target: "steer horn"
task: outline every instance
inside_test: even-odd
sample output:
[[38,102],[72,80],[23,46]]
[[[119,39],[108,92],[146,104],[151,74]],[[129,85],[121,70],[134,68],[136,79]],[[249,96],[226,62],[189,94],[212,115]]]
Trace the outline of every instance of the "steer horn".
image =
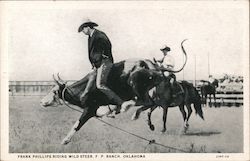
[[175,71],[175,70],[168,69],[164,67],[160,67],[159,69],[164,72],[166,71],[174,73],[178,73],[178,72],[182,71],[186,64],[187,60],[187,55],[185,50],[183,46],[183,43],[188,39],[184,39],[181,43],[181,47],[184,55],[185,55],[185,61],[183,65],[180,69]]
[[59,86],[60,84],[58,80],[57,81],[54,75],[53,73],[53,79]]
[[59,75],[59,73],[57,73],[58,80],[63,84],[66,84],[68,82],[63,80],[62,80]]

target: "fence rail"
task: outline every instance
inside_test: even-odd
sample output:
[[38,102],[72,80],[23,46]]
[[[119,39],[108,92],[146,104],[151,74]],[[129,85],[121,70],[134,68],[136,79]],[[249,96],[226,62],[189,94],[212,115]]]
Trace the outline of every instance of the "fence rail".
[[[211,105],[218,106],[218,107],[221,106],[242,106],[244,101],[243,97],[243,95],[244,97],[243,92],[237,91],[220,91],[216,92],[216,102],[215,104],[213,96],[211,96]],[[208,97],[207,100],[208,103],[210,101]],[[204,103],[205,103],[204,99],[203,102]]]
[[[51,88],[55,85],[54,81],[9,81],[9,95],[12,96],[43,96],[47,94]],[[71,83],[73,82],[75,82],[71,80],[67,82]]]

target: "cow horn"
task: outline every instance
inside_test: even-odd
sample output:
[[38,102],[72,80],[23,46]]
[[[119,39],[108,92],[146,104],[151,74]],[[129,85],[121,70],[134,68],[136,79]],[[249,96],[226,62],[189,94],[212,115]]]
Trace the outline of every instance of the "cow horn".
[[63,83],[64,81],[60,78],[59,73],[57,73],[58,80]]
[[183,46],[183,43],[188,39],[184,39],[181,43],[181,47],[184,55],[185,57],[185,61],[183,65],[180,69],[175,71],[175,70],[168,69],[163,67],[160,67],[160,70],[164,72],[166,71],[174,73],[177,73],[183,70],[186,64],[187,60],[187,55],[185,50]]
[[55,82],[59,85],[60,84],[58,80],[57,81],[53,73],[53,78]]
[[61,81],[62,81],[62,80],[59,75],[59,73],[57,73],[58,80]]
[[57,73],[58,80],[63,84],[66,84],[67,82],[61,79],[59,75],[59,73]]

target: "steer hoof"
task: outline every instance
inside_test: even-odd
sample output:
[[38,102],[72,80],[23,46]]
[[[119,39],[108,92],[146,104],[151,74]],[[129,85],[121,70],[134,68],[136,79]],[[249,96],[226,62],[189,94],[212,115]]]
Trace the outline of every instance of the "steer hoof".
[[115,116],[111,114],[106,116],[109,118],[115,118]]
[[132,116],[131,119],[132,120],[137,120],[139,118],[139,114],[135,112]]
[[120,112],[122,112],[122,113],[127,111],[127,106],[123,105],[122,104]]
[[135,102],[131,100],[129,101],[124,102],[121,106],[121,108],[120,112],[125,112],[131,107],[135,105]]
[[66,145],[72,140],[68,139],[62,139],[64,140],[60,143],[63,145]]

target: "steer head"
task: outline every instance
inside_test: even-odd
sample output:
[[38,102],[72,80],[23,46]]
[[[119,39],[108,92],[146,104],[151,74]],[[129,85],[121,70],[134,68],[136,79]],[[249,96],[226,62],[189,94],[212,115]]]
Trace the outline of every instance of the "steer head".
[[58,79],[56,79],[53,73],[53,77],[55,84],[55,85],[41,101],[40,104],[44,107],[52,106],[56,106],[60,104],[61,104],[60,99],[61,97],[62,99],[62,92],[65,87],[67,82],[63,81],[60,77],[58,73],[57,75]]
[[[160,72],[155,70],[149,69],[143,69],[145,68],[138,70],[130,74],[130,78],[128,80],[129,85],[134,88],[135,91],[136,89],[136,93],[140,91],[143,91],[143,93],[157,85],[164,80],[163,74]],[[142,93],[138,95],[144,95]]]

